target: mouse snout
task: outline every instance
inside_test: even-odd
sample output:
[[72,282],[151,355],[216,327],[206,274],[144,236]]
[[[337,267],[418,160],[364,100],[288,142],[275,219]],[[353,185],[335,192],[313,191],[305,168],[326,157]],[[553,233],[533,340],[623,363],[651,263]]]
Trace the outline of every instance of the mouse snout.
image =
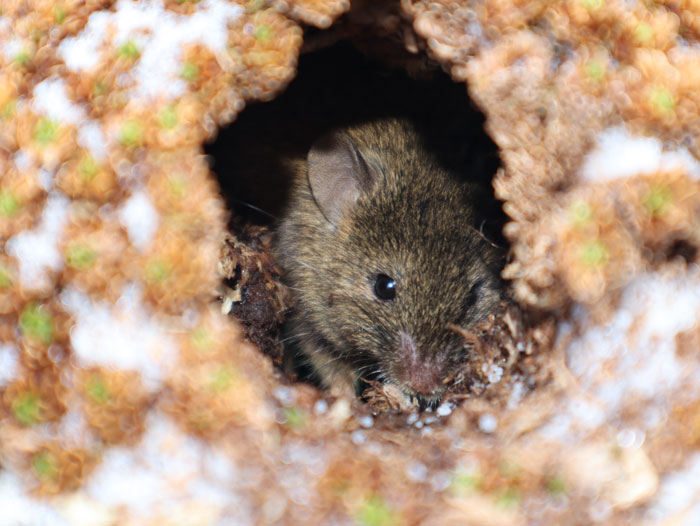
[[405,332],[401,332],[399,336],[398,348],[399,362],[399,380],[416,394],[430,396],[440,393],[444,390],[443,380],[444,376],[444,364],[439,355],[429,356],[424,356],[412,336]]

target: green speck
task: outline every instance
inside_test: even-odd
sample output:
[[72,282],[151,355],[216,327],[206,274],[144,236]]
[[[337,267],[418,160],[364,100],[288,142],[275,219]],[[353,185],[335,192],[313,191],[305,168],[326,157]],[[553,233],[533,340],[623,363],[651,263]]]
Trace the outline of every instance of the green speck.
[[132,147],[139,146],[143,140],[143,129],[141,123],[136,120],[129,120],[123,124],[119,138],[120,143],[128,147]]
[[593,212],[590,206],[587,202],[583,201],[576,201],[569,207],[568,212],[571,219],[573,223],[577,226],[583,226],[589,223],[593,216]]
[[0,119],[5,120],[11,116],[16,113],[17,99],[11,99],[4,105],[0,111]]
[[119,55],[123,56],[130,59],[135,59],[139,57],[140,51],[136,43],[131,40],[127,40],[126,42],[119,47],[117,51]]
[[165,264],[162,260],[158,259],[153,259],[146,264],[145,272],[147,281],[151,283],[159,283],[163,281],[168,278],[171,272],[169,266]]
[[97,252],[88,245],[83,243],[79,243],[69,247],[66,251],[65,258],[68,266],[77,270],[84,270],[90,268],[94,263],[97,257]]
[[88,182],[92,181],[98,173],[98,166],[94,158],[90,155],[85,155],[81,160],[79,164],[78,169],[83,181]]
[[9,272],[6,268],[0,267],[0,290],[6,289],[12,285],[12,280],[11,276]]
[[663,215],[668,205],[672,200],[672,193],[667,187],[653,188],[644,196],[644,204],[650,215],[655,216]]
[[196,80],[199,74],[199,67],[195,64],[188,61],[183,66],[181,72],[181,77],[187,81],[191,82]]
[[254,32],[254,36],[256,40],[263,41],[269,41],[272,37],[275,31],[271,27],[265,24],[261,24],[256,28]]
[[514,487],[508,487],[503,491],[499,494],[496,501],[498,505],[504,508],[512,508],[516,506],[520,503],[521,499],[520,491]]
[[197,351],[204,352],[209,351],[212,347],[213,343],[211,338],[208,332],[205,328],[201,327],[196,327],[190,334],[190,339],[194,347]]
[[63,5],[59,4],[54,6],[53,14],[54,22],[59,25],[63,23],[66,17],[66,11]]
[[658,87],[651,93],[651,102],[660,112],[667,113],[672,112],[675,106],[675,98],[672,92],[668,89],[664,87]]
[[651,27],[647,24],[641,21],[636,27],[634,31],[634,38],[636,42],[643,45],[650,43],[654,36],[654,33]]
[[167,129],[171,129],[175,128],[178,123],[178,118],[177,113],[173,105],[169,105],[162,109],[159,115],[159,123],[161,127]]
[[517,477],[520,473],[520,468],[517,463],[512,460],[508,459],[501,459],[499,463],[499,470],[501,474],[508,478],[513,479]]
[[21,66],[26,66],[30,61],[30,57],[29,53],[25,50],[21,50],[15,55],[14,60],[15,63]]
[[186,179],[182,177],[177,176],[169,177],[168,184],[168,191],[170,195],[178,199],[182,199],[186,196],[188,184]]
[[564,480],[561,476],[557,475],[546,478],[545,485],[548,494],[553,497],[563,495],[567,493],[566,485]]
[[33,27],[31,31],[31,37],[35,44],[38,44],[45,36],[45,32],[40,29],[37,27]]
[[224,392],[237,383],[237,372],[230,366],[221,366],[212,375],[209,384],[210,390],[217,394]]
[[475,492],[480,488],[481,482],[481,478],[477,473],[458,470],[453,475],[450,488],[451,488],[452,492],[458,495],[463,495]]
[[600,83],[605,76],[606,72],[606,68],[605,64],[600,61],[596,60],[589,60],[584,66],[584,74],[587,79],[591,81],[596,83]]
[[26,392],[14,399],[11,405],[11,409],[17,421],[22,425],[29,426],[36,424],[41,417],[41,412],[40,398],[38,394],[33,392]]
[[397,516],[386,502],[380,496],[372,496],[359,508],[355,516],[355,522],[360,526],[393,526],[399,523]]
[[37,477],[42,480],[55,479],[58,473],[58,469],[56,465],[56,458],[48,451],[44,450],[36,454],[32,459],[32,467]]
[[21,205],[16,197],[10,192],[6,190],[2,190],[0,193],[0,215],[6,218],[9,218],[15,215],[20,209]]
[[581,0],[581,4],[586,10],[593,11],[600,9],[603,5],[604,1],[602,0]]
[[46,312],[45,307],[36,303],[30,303],[23,311],[19,319],[19,324],[20,330],[23,336],[28,336],[38,340],[47,345],[53,341],[54,335],[54,324],[53,319],[50,313]]
[[346,494],[351,487],[351,482],[346,478],[339,478],[330,482],[330,488],[336,496],[342,496]]
[[299,408],[295,406],[291,406],[284,409],[283,413],[286,420],[287,426],[294,430],[298,430],[303,428],[306,424],[307,416],[305,412]]
[[96,80],[93,85],[92,94],[93,96],[98,97],[103,95],[106,94],[107,90],[107,86],[104,81],[100,80]]
[[111,394],[105,384],[104,379],[97,375],[93,375],[85,382],[85,388],[88,396],[95,402],[99,404],[104,404],[111,398]]
[[57,122],[47,118],[42,118],[37,123],[34,130],[34,138],[40,145],[45,146],[54,140],[59,126]]
[[609,253],[604,243],[598,240],[597,240],[586,243],[581,250],[581,260],[586,264],[592,267],[597,267],[604,266],[609,259]]

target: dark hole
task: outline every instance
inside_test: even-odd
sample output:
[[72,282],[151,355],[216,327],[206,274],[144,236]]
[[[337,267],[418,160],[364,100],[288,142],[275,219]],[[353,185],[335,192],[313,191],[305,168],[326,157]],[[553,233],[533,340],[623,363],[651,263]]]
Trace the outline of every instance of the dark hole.
[[[217,140],[206,147],[233,218],[231,231],[245,246],[252,246],[244,235],[247,228],[273,227],[285,203],[292,178],[282,161],[285,155],[304,160],[312,143],[330,129],[386,116],[409,118],[422,129],[427,148],[433,151],[450,171],[470,180],[478,180],[488,188],[500,162],[498,149],[484,131],[484,116],[471,104],[465,83],[456,83],[438,68],[415,78],[402,69],[391,69],[372,60],[346,42],[303,55],[300,60],[297,76],[277,99],[266,103],[251,104],[230,127],[220,130]],[[241,287],[240,299],[232,312],[241,319],[249,337],[278,363],[282,363],[277,329],[269,329],[276,322],[274,309],[261,309],[262,297],[245,289],[257,283],[263,293],[264,281],[243,271],[226,283],[232,288]],[[501,233],[505,218],[500,202],[492,195],[478,204],[477,215],[485,219],[480,228],[485,237],[501,247],[507,245]],[[292,366],[296,378],[313,381],[312,370],[304,370],[303,362]],[[271,320],[260,320],[263,311],[271,315]],[[251,272],[257,272],[254,265],[247,265]],[[287,348],[294,345],[294,341],[287,341]],[[246,281],[240,275],[249,276]]]
[[[286,200],[290,179],[280,162],[281,153],[304,156],[314,140],[331,128],[384,116],[409,117],[425,130],[425,137],[429,148],[438,153],[443,163],[465,177],[490,182],[500,163],[498,149],[483,130],[484,117],[471,103],[464,83],[454,83],[448,75],[437,69],[422,79],[411,78],[404,70],[392,70],[373,61],[345,43],[301,56],[297,76],[284,93],[271,102],[254,104],[247,108],[231,126],[221,130],[216,141],[206,146],[229,207],[237,217],[260,224],[273,224]],[[500,231],[506,219],[496,198],[482,204],[481,216],[488,219],[483,226],[485,235],[499,245],[505,244]]]
[[687,264],[696,261],[698,251],[698,247],[697,247],[686,240],[676,240],[669,248],[666,255],[668,260],[678,257],[682,258]]

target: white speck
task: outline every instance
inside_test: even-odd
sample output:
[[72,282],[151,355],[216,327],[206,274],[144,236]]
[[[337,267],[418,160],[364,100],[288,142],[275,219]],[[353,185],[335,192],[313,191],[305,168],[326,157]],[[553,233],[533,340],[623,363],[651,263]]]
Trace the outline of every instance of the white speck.
[[[68,410],[61,419],[58,428],[58,434],[61,438],[62,442],[71,443],[75,443],[81,446],[86,446],[86,442],[91,438],[87,425],[85,415],[79,406]],[[99,443],[91,443],[90,447],[99,447]]]
[[597,145],[584,159],[580,173],[582,178],[587,181],[604,181],[644,174],[649,174],[659,171],[674,171],[681,168],[690,176],[696,179],[700,179],[700,164],[686,149],[682,148],[675,151],[663,151],[662,143],[658,138],[633,136],[625,129],[620,127],[614,127],[603,132],[598,139]]
[[[674,523],[684,526],[694,526],[698,524],[697,519],[700,512],[700,453],[696,453],[688,458],[684,468],[666,475],[662,478],[660,488],[648,508],[647,516],[648,524]],[[675,522],[678,516],[682,516],[684,512],[687,513],[685,522]]]
[[0,526],[68,526],[68,524],[53,507],[44,500],[33,498],[27,495],[19,478],[8,470],[0,470],[0,509],[2,513],[0,517]]
[[369,428],[373,426],[373,420],[372,416],[368,415],[362,415],[358,420],[361,426],[365,428]]
[[[207,449],[202,442],[185,434],[170,419],[151,415],[147,422],[147,429],[141,441],[134,447],[127,448],[115,447],[104,452],[102,462],[88,480],[84,490],[90,497],[111,508],[124,508],[128,514],[139,517],[139,522],[156,522],[157,517],[170,516],[183,517],[189,507],[213,507],[215,517],[231,504],[247,514],[251,509],[231,485],[237,479],[217,476],[202,468],[211,464]],[[227,470],[236,475],[236,467],[229,458],[223,455],[215,455],[221,471]],[[253,523],[252,517],[242,517],[243,523]]]
[[82,122],[78,130],[77,141],[80,146],[90,151],[91,155],[97,160],[105,160],[107,156],[107,149],[105,136],[101,125],[94,121],[91,120]]
[[19,150],[11,157],[18,171],[23,172],[27,172],[32,168],[33,164],[32,159],[27,155],[20,150]]
[[607,520],[611,515],[613,510],[611,505],[606,499],[599,499],[590,504],[589,511],[591,518],[595,522],[602,522]]
[[133,70],[136,94],[154,98],[159,95],[176,96],[184,90],[185,85],[178,77],[182,67],[181,58],[184,45],[199,43],[207,47],[216,55],[222,65],[226,65],[227,57],[225,52],[228,38],[228,25],[242,13],[241,6],[221,0],[204,0],[198,4],[195,12],[189,15],[180,15],[164,8],[162,1],[140,1],[122,0],[117,2],[114,11],[96,13],[91,15],[84,30],[75,37],[64,39],[59,48],[59,54],[71,70],[78,71],[95,67],[100,59],[100,49],[109,33],[106,29],[111,26],[116,29],[114,45],[118,47],[129,41],[134,42],[141,52]]
[[326,413],[328,409],[328,405],[326,401],[322,399],[319,399],[314,405],[314,413],[318,415],[324,414]]
[[414,423],[414,427],[415,427],[418,429],[420,429],[424,427],[424,423],[422,420],[418,420]]
[[419,415],[416,413],[411,413],[407,418],[407,423],[408,425],[412,425],[419,419]]
[[479,418],[478,422],[479,428],[482,432],[487,433],[493,433],[497,428],[498,422],[496,418],[493,414],[487,413],[483,413]]
[[507,404],[507,409],[512,409],[516,407],[522,399],[525,391],[525,387],[523,381],[516,381],[513,385]]
[[439,471],[430,478],[430,482],[432,489],[438,492],[441,492],[447,489],[450,485],[452,481],[452,478],[449,472],[445,471]]
[[58,244],[67,219],[69,201],[66,197],[59,194],[53,194],[48,197],[42,213],[42,221],[35,229],[21,232],[7,241],[6,246],[6,252],[16,258],[20,265],[20,280],[23,287],[30,290],[34,290],[46,287],[50,285],[46,270],[59,271],[63,266],[63,258],[58,248]]
[[48,170],[44,168],[40,168],[37,172],[37,183],[44,191],[49,192],[53,191],[54,185],[54,172]]
[[159,215],[152,203],[150,198],[145,190],[137,190],[123,203],[118,212],[120,221],[127,231],[132,244],[141,251],[144,251],[148,246],[157,230],[159,222]]
[[3,48],[5,59],[9,62],[13,61],[17,55],[25,49],[24,43],[21,39],[17,38],[13,38],[6,42]]
[[440,405],[437,409],[436,413],[440,416],[446,416],[450,415],[453,410],[453,406],[450,403],[446,402]]
[[294,404],[296,400],[297,395],[296,391],[292,388],[284,386],[278,386],[274,391],[274,396],[285,406],[290,406]]
[[14,379],[17,373],[18,359],[18,349],[13,345],[0,343],[0,386],[4,386],[10,381]]
[[105,10],[101,11],[97,11],[91,14],[85,27],[77,36],[63,39],[58,48],[58,54],[64,61],[69,69],[77,72],[93,68],[99,63],[101,58],[99,48],[102,43],[107,32],[107,27],[113,15],[111,12]]
[[76,321],[70,332],[72,346],[78,360],[84,365],[100,365],[140,371],[147,388],[154,390],[158,389],[163,378],[165,367],[174,361],[177,354],[177,345],[172,337],[154,316],[146,310],[141,301],[141,290],[133,284],[125,287],[119,300],[114,304],[93,301],[86,295],[74,289],[68,289],[61,294],[61,301],[66,311],[73,315]]
[[[676,335],[695,326],[700,312],[700,281],[697,276],[690,273],[672,277],[656,274],[641,275],[625,288],[617,311],[605,325],[589,328],[566,348],[567,364],[582,386],[595,395],[596,403],[577,401],[576,404],[588,406],[585,412],[597,413],[596,417],[588,421],[579,415],[577,422],[594,426],[600,425],[606,417],[615,418],[622,404],[627,400],[637,400],[652,407],[663,407],[668,401],[670,392],[687,382],[692,386],[699,371],[680,362],[676,354]],[[574,315],[584,324],[589,322],[585,310],[575,310]]]
[[417,482],[421,482],[425,481],[427,476],[428,470],[426,466],[420,462],[416,461],[410,463],[406,468],[406,474],[409,479]]
[[617,443],[619,447],[626,448],[639,448],[643,444],[645,437],[645,433],[638,430],[628,428],[620,431],[617,436]]
[[85,113],[83,109],[69,99],[66,93],[66,87],[64,79],[47,79],[36,85],[33,91],[32,108],[34,112],[40,115],[44,115],[53,120],[73,124],[77,124],[85,117]]
[[366,442],[366,436],[365,432],[359,429],[356,430],[351,433],[351,439],[354,444],[358,445],[362,444]]
[[498,383],[501,379],[503,374],[503,368],[494,364],[482,364],[482,372],[486,374],[488,381],[492,384]]

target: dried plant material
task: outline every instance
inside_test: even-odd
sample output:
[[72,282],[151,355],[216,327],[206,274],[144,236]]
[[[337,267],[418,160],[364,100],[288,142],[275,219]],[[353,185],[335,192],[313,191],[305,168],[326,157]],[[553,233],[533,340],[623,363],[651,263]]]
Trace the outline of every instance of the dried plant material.
[[45,496],[65,492],[73,491],[82,486],[89,475],[96,465],[97,459],[95,455],[87,451],[80,449],[66,448],[62,444],[54,442],[45,444],[31,454],[27,460],[31,471],[37,483],[34,491],[39,495]]
[[152,399],[145,389],[138,374],[134,372],[127,372],[103,370],[94,368],[80,372],[77,381],[83,400],[83,409],[87,423],[105,444],[122,444],[133,445],[139,440],[144,429],[146,413]]
[[281,280],[281,272],[272,256],[272,234],[267,228],[250,226],[243,227],[236,237],[228,236],[222,250],[220,264],[227,288],[223,300],[227,310],[225,314],[233,314],[242,321],[247,336],[279,365],[282,361],[283,344],[279,341],[282,323],[292,300],[288,290]]
[[15,162],[0,160],[0,168],[3,174],[0,184],[0,239],[6,240],[16,234],[35,225],[44,202],[45,192],[38,182],[39,172],[35,166],[20,169]]
[[129,244],[127,236],[123,229],[99,218],[94,207],[88,205],[74,214],[66,227],[60,248],[65,264],[62,279],[67,283],[72,283],[84,291],[97,297],[101,296],[115,300],[120,294],[127,282],[130,263],[136,258],[137,254]]
[[350,8],[350,2],[347,0],[333,0],[329,1],[319,0],[273,0],[273,7],[280,12],[304,23],[324,29],[330,27],[334,20]]
[[63,164],[56,176],[56,185],[67,195],[74,199],[88,199],[98,202],[111,201],[119,196],[120,189],[116,175],[109,165],[102,161],[95,158],[89,151],[79,150],[70,160]]
[[295,74],[296,58],[302,43],[302,32],[299,26],[272,9],[267,9],[252,12],[236,21],[231,31],[231,52],[236,60],[241,62],[244,67],[236,76],[235,84],[245,99],[270,100],[280,87],[286,85]]
[[65,385],[61,384],[55,371],[47,369],[45,370],[27,372],[19,379],[7,386],[3,393],[3,406],[8,409],[13,418],[14,423],[26,427],[31,427],[44,422],[55,421],[61,418],[66,410],[66,403],[68,396],[68,391]]
[[[116,523],[357,524],[381,526],[404,524],[659,524],[692,523],[700,496],[698,451],[698,245],[700,124],[699,7],[691,0],[640,3],[606,0],[452,2],[448,1],[356,2],[334,1],[192,1],[32,0],[3,2],[0,27],[0,195],[0,333],[0,483],[14,501],[2,511],[6,523]],[[236,226],[220,255],[227,223],[224,202],[200,147],[250,102],[270,100],[294,77],[303,34],[301,23],[329,29],[305,32],[307,51],[349,38],[371,56],[422,77],[438,66],[466,85],[502,155],[494,186],[510,219],[505,232],[513,250],[505,273],[515,298],[463,337],[471,355],[438,408],[419,412],[394,386],[370,382],[363,403],[333,396],[283,378],[269,360],[280,361],[279,328],[289,301],[270,253],[270,232]],[[115,356],[99,357],[126,329],[168,353],[135,359],[133,339]],[[220,284],[219,261],[228,280],[230,306],[243,325],[213,304]],[[78,293],[89,308],[74,320],[64,311]],[[80,367],[87,350],[110,364]],[[121,323],[132,311],[140,323]]]

